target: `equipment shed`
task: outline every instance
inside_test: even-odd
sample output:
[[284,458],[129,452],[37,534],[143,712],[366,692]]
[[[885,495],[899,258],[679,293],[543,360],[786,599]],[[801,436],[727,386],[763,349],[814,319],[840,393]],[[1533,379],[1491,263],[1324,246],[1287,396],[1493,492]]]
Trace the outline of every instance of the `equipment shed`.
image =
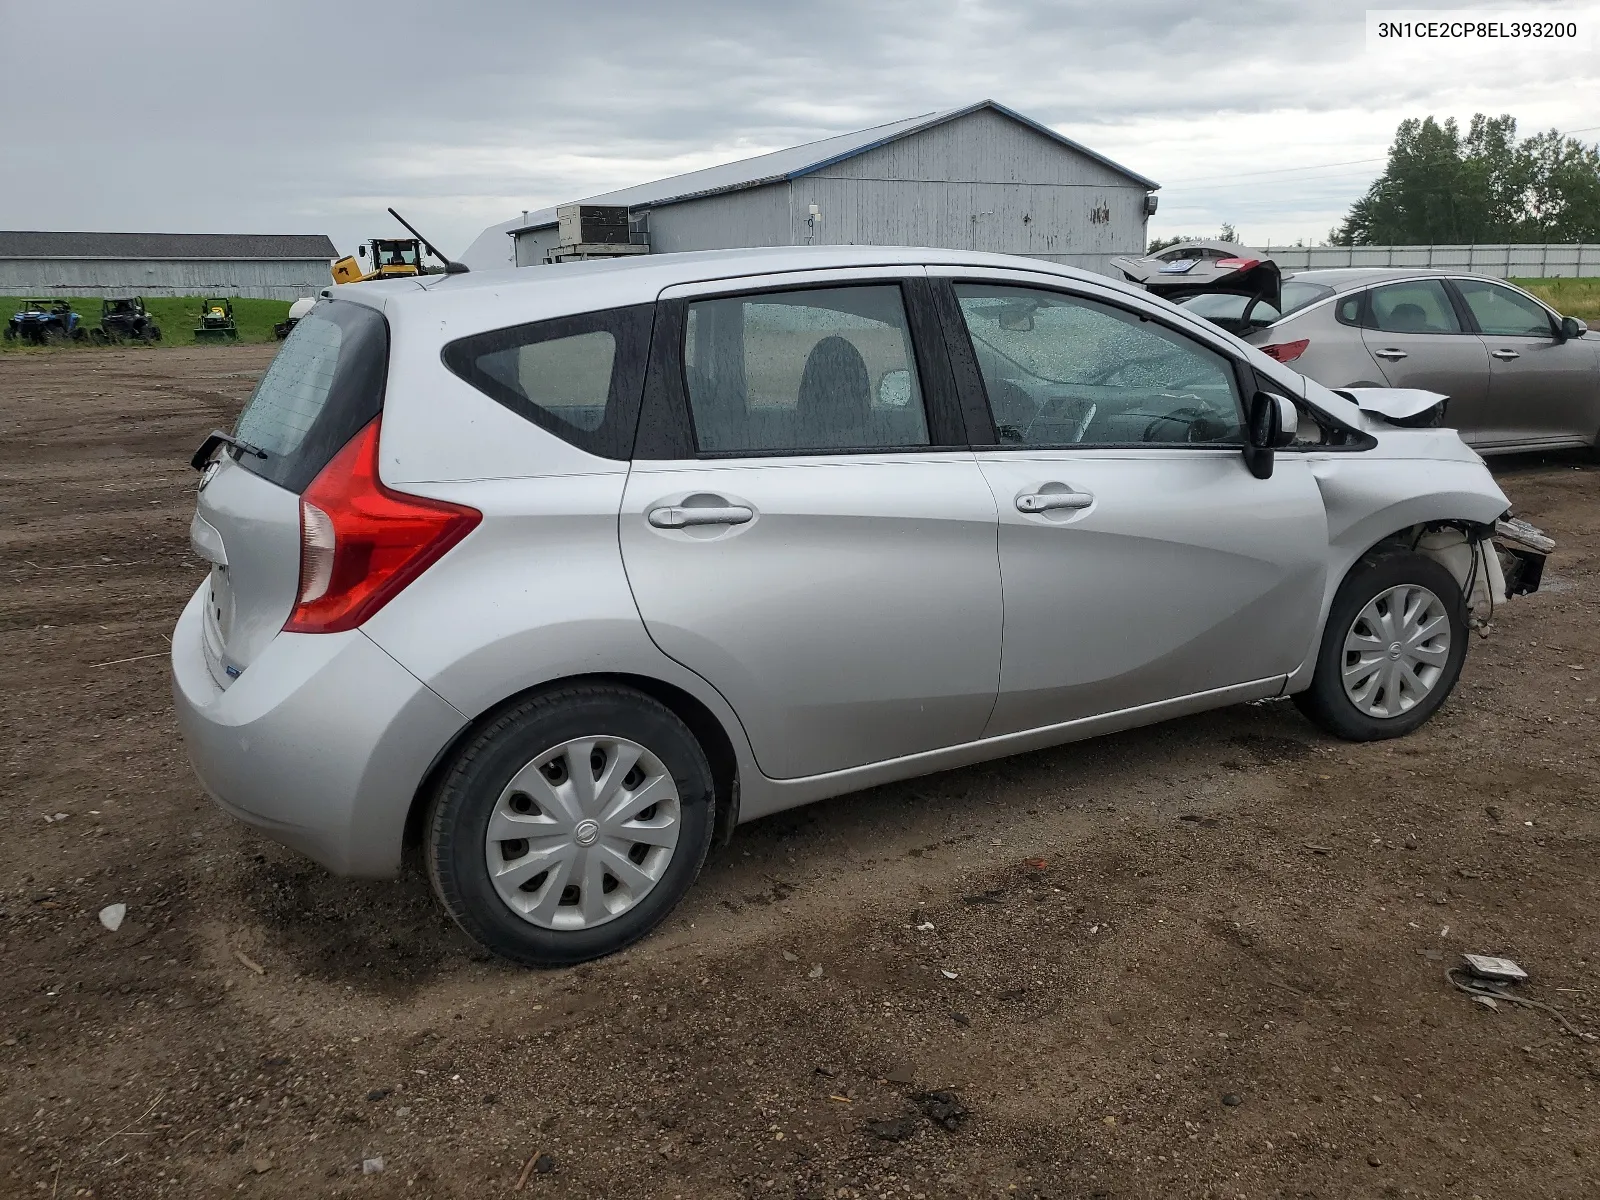
[[330,284],[330,263],[338,256],[330,239],[321,235],[188,234],[0,231],[0,295],[53,296],[152,297],[206,294],[292,300],[315,293]]
[[[773,245],[908,245],[1013,253],[1106,272],[1115,255],[1143,253],[1147,220],[1154,211],[1157,183],[991,99],[962,108],[912,118],[584,199],[582,205],[626,207],[635,243],[663,252]],[[462,257],[472,267],[535,265],[549,261],[561,242],[556,208],[490,227]]]

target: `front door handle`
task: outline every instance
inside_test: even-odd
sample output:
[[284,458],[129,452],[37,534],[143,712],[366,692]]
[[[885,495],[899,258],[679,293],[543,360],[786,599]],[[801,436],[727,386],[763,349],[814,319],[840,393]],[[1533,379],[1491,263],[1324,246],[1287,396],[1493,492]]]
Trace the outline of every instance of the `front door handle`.
[[1071,491],[1046,493],[1042,492],[1025,493],[1017,496],[1015,503],[1017,510],[1024,513],[1037,513],[1058,510],[1079,510],[1088,508],[1093,504],[1094,498],[1091,493]]
[[1502,349],[1491,352],[1491,357],[1504,361],[1514,360],[1520,358],[1520,353],[1511,349]]
[[1397,361],[1408,357],[1408,353],[1397,348],[1386,349],[1373,351],[1374,356],[1380,358],[1390,361]]
[[735,505],[712,507],[661,506],[648,511],[647,520],[653,527],[665,529],[678,529],[696,526],[725,525],[736,525],[746,523],[754,518],[754,510],[748,507]]

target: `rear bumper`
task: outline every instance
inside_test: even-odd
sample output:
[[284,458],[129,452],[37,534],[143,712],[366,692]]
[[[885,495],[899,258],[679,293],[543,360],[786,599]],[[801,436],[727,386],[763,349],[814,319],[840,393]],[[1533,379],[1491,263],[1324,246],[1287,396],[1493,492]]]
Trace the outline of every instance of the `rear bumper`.
[[343,875],[390,877],[399,870],[405,821],[416,790],[440,751],[467,722],[463,715],[403,668],[359,630],[329,635],[279,634],[228,689],[219,688],[206,667],[203,648],[203,608],[206,583],[201,585],[181,614],[172,638],[174,705],[192,763],[205,789],[228,814]]

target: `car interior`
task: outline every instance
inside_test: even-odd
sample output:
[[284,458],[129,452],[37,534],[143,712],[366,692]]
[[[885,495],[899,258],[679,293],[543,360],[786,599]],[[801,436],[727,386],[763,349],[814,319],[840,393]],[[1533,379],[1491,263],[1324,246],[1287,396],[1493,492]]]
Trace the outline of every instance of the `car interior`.
[[1227,360],[1186,339],[1138,321],[1125,321],[1106,307],[1033,298],[1013,299],[1002,289],[958,289],[1001,443],[1038,445],[1181,443],[1238,443],[1242,437],[1236,386]]

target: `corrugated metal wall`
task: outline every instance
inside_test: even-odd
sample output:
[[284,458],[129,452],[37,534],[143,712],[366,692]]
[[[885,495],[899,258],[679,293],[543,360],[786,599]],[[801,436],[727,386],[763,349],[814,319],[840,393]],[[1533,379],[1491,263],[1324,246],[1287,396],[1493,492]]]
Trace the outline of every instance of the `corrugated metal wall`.
[[792,244],[787,184],[780,184],[718,195],[653,209],[649,213],[650,246],[654,253]]
[[155,259],[145,260],[0,258],[0,295],[133,296],[156,297],[213,294],[241,297],[291,300],[313,295],[332,283],[329,262],[322,260],[225,260]]
[[1489,244],[1328,247],[1267,247],[1263,249],[1285,270],[1361,267],[1425,268],[1466,271],[1502,277],[1546,278],[1551,277],[1600,277],[1600,244],[1564,244]]
[[[980,110],[794,180],[655,208],[649,214],[651,250],[658,252],[792,244],[912,245],[1018,254],[1110,273],[1109,260],[1119,254],[1141,254],[1146,243],[1145,188],[1124,175],[991,110]],[[540,263],[556,233],[550,229],[520,236],[518,265]],[[820,209],[820,221],[808,221],[812,203]]]

